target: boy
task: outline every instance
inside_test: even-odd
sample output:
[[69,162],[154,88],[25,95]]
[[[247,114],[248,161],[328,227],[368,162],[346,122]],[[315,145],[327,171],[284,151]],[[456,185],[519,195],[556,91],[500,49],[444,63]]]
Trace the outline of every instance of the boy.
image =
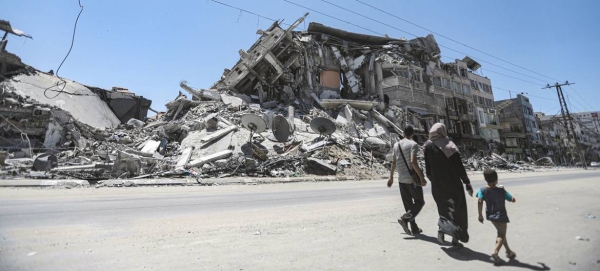
[[479,221],[483,223],[482,209],[484,200],[486,204],[486,217],[497,228],[497,236],[495,248],[491,256],[495,264],[500,264],[500,259],[498,255],[500,249],[504,245],[506,252],[506,256],[510,259],[516,258],[516,253],[509,248],[506,237],[507,225],[509,220],[505,206],[505,201],[516,202],[516,200],[510,193],[506,191],[502,185],[498,185],[498,176],[496,171],[491,169],[486,169],[483,173],[486,181],[488,185],[480,189],[477,194],[478,202]]

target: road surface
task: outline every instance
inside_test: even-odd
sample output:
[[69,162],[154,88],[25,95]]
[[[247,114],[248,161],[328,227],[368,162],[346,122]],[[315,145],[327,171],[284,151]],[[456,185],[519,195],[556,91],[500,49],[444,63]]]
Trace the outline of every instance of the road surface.
[[[282,184],[249,186],[95,188],[60,189],[0,188],[0,270],[396,270],[408,267],[414,270],[479,270],[492,266],[489,258],[495,239],[495,229],[487,222],[482,225],[477,222],[476,199],[470,199],[469,216],[471,241],[461,250],[449,249],[449,242],[442,246],[435,241],[437,213],[428,185],[425,190],[426,205],[417,220],[425,235],[417,239],[404,234],[396,221],[402,212],[397,183],[390,190],[385,185],[385,180],[374,181]],[[518,261],[506,262],[502,270],[600,270],[600,218],[585,218],[589,214],[600,216],[600,170],[591,170],[500,175],[501,181],[517,199],[517,203],[507,205],[511,221],[508,230],[509,245],[518,253]],[[473,176],[473,186],[477,188],[485,185],[481,177]],[[577,235],[590,241],[577,240]]]

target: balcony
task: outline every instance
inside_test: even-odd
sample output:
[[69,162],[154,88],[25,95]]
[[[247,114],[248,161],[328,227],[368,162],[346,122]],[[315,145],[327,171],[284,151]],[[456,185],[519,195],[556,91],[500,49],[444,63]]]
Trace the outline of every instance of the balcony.
[[526,138],[526,134],[519,132],[514,132],[511,131],[507,132],[502,132],[503,137],[508,138]]

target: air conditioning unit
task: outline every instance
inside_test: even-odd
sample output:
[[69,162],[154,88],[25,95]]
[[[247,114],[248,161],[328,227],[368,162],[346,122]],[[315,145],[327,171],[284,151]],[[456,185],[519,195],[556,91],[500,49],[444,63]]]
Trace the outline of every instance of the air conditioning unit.
[[496,109],[488,109],[488,113],[496,114]]

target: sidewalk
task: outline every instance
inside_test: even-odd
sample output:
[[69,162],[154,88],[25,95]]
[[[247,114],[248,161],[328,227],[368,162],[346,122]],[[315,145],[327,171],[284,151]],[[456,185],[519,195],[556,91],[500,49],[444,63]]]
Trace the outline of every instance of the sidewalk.
[[[286,177],[280,178],[258,177],[237,177],[215,178],[204,179],[184,178],[135,179],[118,179],[97,181],[93,181],[70,179],[20,179],[0,180],[0,187],[44,187],[67,188],[97,186],[99,187],[142,186],[170,186],[203,185],[236,185],[243,184],[247,185],[266,184],[284,183],[307,182],[355,181],[361,181],[355,176],[306,176],[302,177]],[[558,169],[553,168],[532,172],[501,172],[507,176],[513,176],[526,173],[531,174],[559,174],[563,172],[583,171],[583,169],[577,168],[564,168]],[[481,171],[470,171],[468,176],[481,176]],[[383,179],[388,179],[386,174],[381,176],[375,176],[370,180]],[[596,169],[587,169],[591,171]]]
[[85,187],[95,185],[107,187],[118,186],[159,186],[169,185],[173,186],[182,185],[229,185],[244,184],[248,185],[282,183],[307,182],[319,182],[346,181],[358,180],[353,176],[308,176],[304,177],[274,178],[246,177],[217,178],[207,179],[181,178],[167,179],[169,178],[151,179],[124,179],[96,181],[78,180],[59,180],[37,179],[24,179],[0,180],[0,187],[66,187],[70,188],[75,187]]

